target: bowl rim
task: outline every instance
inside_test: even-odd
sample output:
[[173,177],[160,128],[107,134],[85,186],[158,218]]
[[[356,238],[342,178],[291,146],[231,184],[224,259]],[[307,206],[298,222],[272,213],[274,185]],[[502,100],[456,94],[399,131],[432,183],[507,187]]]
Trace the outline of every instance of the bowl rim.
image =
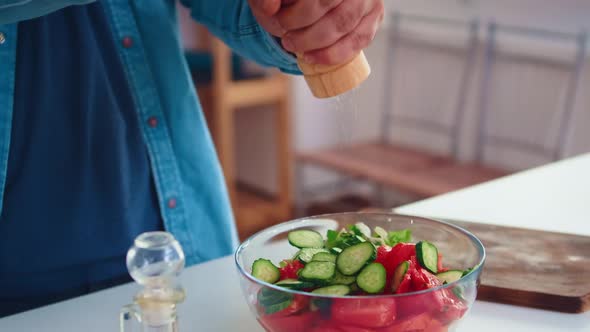
[[460,283],[463,278],[440,286],[424,290],[398,294],[353,295],[338,296],[330,295],[324,295],[281,287],[258,279],[254,277],[239,263],[238,258],[240,253],[250,242],[254,238],[272,229],[298,223],[305,220],[314,219],[327,219],[331,217],[342,215],[376,215],[414,219],[420,219],[445,225],[450,227],[466,235],[475,245],[481,253],[481,259],[469,273],[465,277],[481,274],[486,258],[486,250],[482,242],[471,232],[463,228],[443,220],[440,220],[435,218],[412,215],[400,214],[392,212],[341,212],[303,217],[281,223],[259,231],[249,237],[239,245],[234,254],[234,261],[240,273],[253,282],[262,286],[283,292],[317,298],[358,299],[372,299],[395,298],[400,298],[425,294],[430,293],[449,288]]

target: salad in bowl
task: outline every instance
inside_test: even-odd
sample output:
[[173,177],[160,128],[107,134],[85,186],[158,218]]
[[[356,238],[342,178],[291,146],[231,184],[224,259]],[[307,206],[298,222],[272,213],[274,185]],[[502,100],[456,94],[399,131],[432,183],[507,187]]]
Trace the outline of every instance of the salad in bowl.
[[302,219],[274,226],[253,236],[242,244],[236,252],[236,262],[241,275],[242,287],[250,308],[262,326],[269,332],[309,331],[314,332],[380,332],[449,331],[456,328],[475,300],[478,282],[485,258],[485,251],[480,241],[467,231],[447,223],[423,218],[382,213],[344,213]]

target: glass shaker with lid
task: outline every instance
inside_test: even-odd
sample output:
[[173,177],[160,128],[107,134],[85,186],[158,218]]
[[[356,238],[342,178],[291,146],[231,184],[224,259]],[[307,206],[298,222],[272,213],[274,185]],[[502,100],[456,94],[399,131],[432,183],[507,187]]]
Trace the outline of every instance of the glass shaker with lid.
[[133,245],[127,253],[127,268],[132,278],[143,287],[134,297],[134,302],[122,308],[120,316],[120,332],[178,332],[177,311],[177,305],[185,299],[185,293],[178,281],[178,277],[184,268],[185,258],[183,251],[179,243],[169,232],[149,232],[142,234],[136,238]]

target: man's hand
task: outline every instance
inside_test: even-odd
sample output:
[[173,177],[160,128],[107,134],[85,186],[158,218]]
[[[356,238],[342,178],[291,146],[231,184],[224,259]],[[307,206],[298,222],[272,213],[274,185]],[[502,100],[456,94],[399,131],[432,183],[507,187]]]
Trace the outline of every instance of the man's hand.
[[286,50],[304,56],[304,62],[330,65],[343,63],[352,58],[368,45],[373,39],[384,16],[384,9],[383,0],[248,0],[255,16],[260,24],[271,34],[281,38],[283,46]]

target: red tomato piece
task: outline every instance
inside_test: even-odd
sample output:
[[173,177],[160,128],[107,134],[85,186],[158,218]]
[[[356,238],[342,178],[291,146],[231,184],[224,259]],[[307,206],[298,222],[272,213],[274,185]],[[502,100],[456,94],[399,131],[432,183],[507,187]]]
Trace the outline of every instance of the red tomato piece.
[[336,322],[342,325],[373,328],[378,327],[382,327],[390,325],[395,321],[396,315],[396,303],[394,299],[388,299],[377,298],[373,299],[336,299],[332,302],[331,311],[332,319]]
[[317,326],[313,327],[310,332],[344,332],[344,331],[331,321],[327,321],[325,320],[320,322]]
[[414,294],[405,296],[396,298],[397,312],[397,320],[403,320],[409,317],[431,312],[432,302],[431,294]]
[[395,293],[398,294],[402,294],[407,293],[412,291],[412,286],[411,275],[412,275],[411,268],[411,264],[412,266],[411,262],[407,272]]
[[413,290],[418,291],[433,288],[442,285],[439,279],[434,275],[429,272],[425,269],[421,267],[416,267],[418,268],[412,270],[412,277],[411,275]]
[[395,323],[394,325],[377,330],[377,332],[415,332],[419,331],[430,332],[448,332],[448,326],[444,325],[437,320],[433,318],[427,313],[422,313],[405,319]]
[[444,267],[442,261],[443,263],[443,257],[441,253],[438,253],[437,271],[437,273],[441,273],[444,272],[449,271],[449,268]]
[[448,332],[448,326],[445,325],[434,319],[433,319],[427,330],[424,331],[433,332]]
[[375,332],[378,330],[366,328],[361,327],[347,326],[339,326],[339,329],[343,331],[344,332]]
[[309,332],[342,332],[344,331],[334,326],[319,326],[311,329]]
[[462,301],[457,298],[447,289],[442,289],[434,292],[417,295],[410,295],[406,297],[397,298],[396,301],[398,310],[397,314],[399,319],[403,319],[407,316],[417,315],[423,313],[429,313],[443,324],[447,324],[463,317],[468,309],[467,305]]
[[380,246],[377,250],[377,255],[376,262],[381,263],[385,267],[387,274],[387,280],[385,288],[385,292],[388,293],[392,292],[391,287],[391,282],[396,269],[400,263],[406,260],[409,260],[411,256],[416,256],[415,244],[407,243],[400,243],[392,248],[387,246]]
[[308,331],[317,319],[319,319],[320,315],[318,312],[306,312],[296,315],[284,316],[270,315],[266,316],[262,316],[259,320],[262,326],[269,332],[295,332]]
[[[439,303],[436,299],[432,299],[435,293],[429,293],[425,294],[410,295],[397,299],[398,317],[402,319],[408,316],[415,316],[426,312],[437,311],[440,307]],[[408,271],[409,276],[405,276],[410,279],[404,279],[400,285],[400,293],[406,293],[412,291],[420,291],[436,287],[441,284],[438,278],[420,266],[414,255],[410,260],[410,267]]]
[[411,243],[400,243],[392,248],[390,255],[391,265],[394,266],[394,269],[402,262],[409,259],[416,254],[415,244]]
[[433,294],[433,301],[435,308],[432,309],[436,314],[436,318],[438,318],[443,324],[447,324],[453,321],[460,319],[464,316],[468,309],[467,305],[461,300],[456,297],[451,291],[447,289],[442,290],[438,291]]
[[283,267],[279,268],[280,274],[280,280],[289,279],[297,279],[298,277],[297,272],[304,267],[304,264],[302,263],[297,259],[293,260],[284,260],[283,263],[287,264]]
[[392,248],[384,245],[377,248],[377,254],[375,262],[382,264],[386,270],[386,275],[387,279],[386,280],[385,293],[390,292],[391,288],[391,281],[395,267],[392,267],[390,263],[390,255]]
[[379,329],[378,332],[399,332],[422,331],[431,331],[429,328],[432,323],[433,319],[428,313],[422,313],[417,315],[400,320],[397,321],[391,326]]
[[377,255],[375,261],[376,262],[381,264],[385,267],[386,271],[386,285],[383,293],[391,293],[391,282],[393,274],[394,268],[391,267],[389,263],[389,256],[392,248],[384,245],[377,248]]
[[377,254],[376,259],[375,261],[382,264],[383,265],[387,268],[387,262],[390,251],[391,253],[392,248],[388,246],[382,245],[377,248]]

